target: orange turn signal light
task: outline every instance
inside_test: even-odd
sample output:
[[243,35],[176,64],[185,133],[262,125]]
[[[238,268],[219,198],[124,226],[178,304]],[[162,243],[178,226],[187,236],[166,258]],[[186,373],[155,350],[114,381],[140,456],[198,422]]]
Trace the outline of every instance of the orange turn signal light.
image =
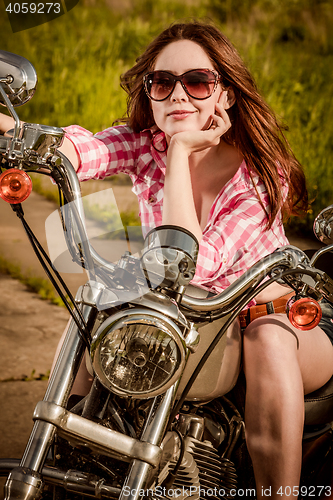
[[322,315],[322,311],[320,306],[318,302],[311,298],[303,298],[296,300],[294,296],[287,302],[287,313],[289,320],[293,326],[301,330],[308,330],[312,329],[318,325],[321,319]]
[[5,201],[11,204],[17,204],[22,202],[27,199],[30,194],[32,190],[32,182],[30,177],[24,171],[17,169],[13,168],[3,172],[0,176],[0,197]]

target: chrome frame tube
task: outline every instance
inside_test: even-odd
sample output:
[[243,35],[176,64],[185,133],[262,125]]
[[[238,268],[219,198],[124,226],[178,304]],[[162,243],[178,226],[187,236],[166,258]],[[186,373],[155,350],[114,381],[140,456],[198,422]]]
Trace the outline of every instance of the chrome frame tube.
[[[42,470],[42,475],[46,484],[63,487],[67,491],[88,496],[95,498],[118,498],[121,491],[121,489],[107,484],[103,479],[92,477],[90,474],[73,470],[63,471],[51,466],[44,466]],[[12,469],[19,467],[19,459],[0,459],[0,477],[8,475]]]
[[[15,123],[14,128],[14,134],[12,139],[14,140],[18,139],[19,135],[20,128],[21,122],[12,104],[6,94],[1,84],[0,85],[0,92],[4,100],[8,110],[13,118]],[[7,79],[5,78],[0,80],[0,84],[2,82],[7,83]]]
[[332,244],[317,250],[317,251],[312,257],[310,261],[310,265],[313,266],[320,256],[328,252],[332,252],[333,250],[333,244]]
[[59,436],[72,439],[83,446],[87,446],[97,453],[104,455],[118,458],[121,457],[126,461],[135,458],[145,461],[155,467],[159,465],[161,455],[161,451],[159,447],[149,442],[140,440],[103,426],[84,417],[74,414],[60,406],[46,401],[40,401],[36,406],[33,418],[39,420],[50,423],[57,427]]
[[[176,393],[178,381],[162,396],[157,396],[154,400],[147,421],[146,425],[142,433],[141,441],[145,441],[155,445],[160,446],[171,412]],[[118,500],[139,500],[141,491],[146,488],[152,466],[140,460],[133,460],[131,467]]]
[[304,255],[303,252],[299,255],[300,250],[290,246],[283,248],[260,260],[225,290],[219,294],[211,298],[200,299],[184,295],[181,302],[181,307],[195,311],[199,311],[204,314],[228,306],[233,302],[247,290],[254,286],[276,267],[281,266],[287,268],[294,267]]
[[[82,222],[82,226],[83,234],[78,235],[81,240],[85,241],[88,247],[94,263],[96,267],[103,267],[110,271],[114,271],[115,265],[102,257],[101,257],[91,245],[86,231],[85,224],[85,219],[84,212],[81,195],[80,184],[77,177],[76,173],[72,165],[68,159],[61,153],[62,163],[62,172],[65,177],[69,190],[73,197],[73,202],[75,203],[77,210]],[[75,242],[75,234],[70,235]],[[70,240],[68,243],[71,244]]]
[[[85,348],[85,344],[78,331],[78,328],[72,319],[69,327],[46,391],[43,401],[51,402],[64,407],[66,404],[83,356]],[[45,460],[50,445],[54,436],[55,428],[53,425],[43,422],[36,421],[29,441],[21,461],[21,467],[26,467],[39,472]],[[92,308],[89,306],[83,306],[82,312],[85,319],[88,320]]]

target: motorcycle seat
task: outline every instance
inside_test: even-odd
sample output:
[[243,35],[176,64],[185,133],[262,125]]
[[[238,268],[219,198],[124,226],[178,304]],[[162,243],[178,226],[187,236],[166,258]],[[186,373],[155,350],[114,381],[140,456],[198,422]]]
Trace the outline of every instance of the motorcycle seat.
[[324,386],[313,392],[305,395],[305,425],[320,425],[328,423],[333,420],[333,376]]

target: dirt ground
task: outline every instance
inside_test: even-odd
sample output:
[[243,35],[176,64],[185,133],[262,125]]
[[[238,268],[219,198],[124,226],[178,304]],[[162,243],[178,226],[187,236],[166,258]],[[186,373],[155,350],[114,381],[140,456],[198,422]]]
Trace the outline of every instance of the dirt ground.
[[[56,347],[69,316],[66,308],[58,307],[40,299],[37,295],[29,292],[24,285],[8,276],[0,275],[0,295],[1,299],[0,316],[0,409],[0,458],[20,458],[25,448],[33,424],[32,415],[36,403],[43,398],[47,384],[45,377],[49,372]],[[3,202],[0,205],[0,253],[5,259],[20,265],[22,271],[45,277],[44,272],[33,252],[20,222],[7,204]],[[23,205],[27,220],[44,246],[46,241],[45,232],[45,221],[56,208],[55,204],[46,200],[38,194],[33,193]],[[128,203],[135,207],[134,196],[128,187],[120,186],[114,189],[120,210]],[[63,275],[73,293],[87,280],[85,273],[71,273]],[[304,248],[314,247],[314,242],[293,239],[292,243]],[[116,253],[123,251],[123,243],[112,242],[112,247],[116,248]],[[5,480],[0,478],[0,500],[2,497],[2,486]]]
[[[69,314],[65,308],[53,305],[46,301],[40,299],[36,294],[28,292],[25,286],[19,282],[7,276],[0,275],[0,293],[2,305],[0,312],[1,329],[0,334],[0,350],[1,354],[0,375],[0,400],[1,404],[0,419],[0,458],[20,458],[25,448],[33,424],[32,415],[36,403],[43,398],[47,385],[47,380],[38,380],[39,377],[44,378],[49,373],[55,350],[62,332],[68,320]],[[1,486],[0,498],[3,498]],[[0,486],[5,482],[1,479]],[[29,380],[23,381],[24,377]]]

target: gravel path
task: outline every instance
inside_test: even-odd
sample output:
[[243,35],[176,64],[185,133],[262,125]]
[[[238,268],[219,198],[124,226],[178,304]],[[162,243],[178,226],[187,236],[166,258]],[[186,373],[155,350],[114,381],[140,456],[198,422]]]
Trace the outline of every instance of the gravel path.
[[[26,287],[19,282],[7,276],[0,275],[0,293],[2,305],[0,309],[0,351],[1,355],[0,372],[0,400],[1,404],[0,419],[0,458],[20,458],[23,453],[33,425],[32,416],[36,403],[43,398],[47,385],[47,380],[37,380],[41,376],[49,374],[55,350],[62,332],[68,320],[69,315],[66,309],[62,307],[58,307],[40,299],[38,295],[29,292]],[[6,480],[0,478],[0,498],[3,498],[2,486]],[[22,381],[27,378],[32,380]]]

